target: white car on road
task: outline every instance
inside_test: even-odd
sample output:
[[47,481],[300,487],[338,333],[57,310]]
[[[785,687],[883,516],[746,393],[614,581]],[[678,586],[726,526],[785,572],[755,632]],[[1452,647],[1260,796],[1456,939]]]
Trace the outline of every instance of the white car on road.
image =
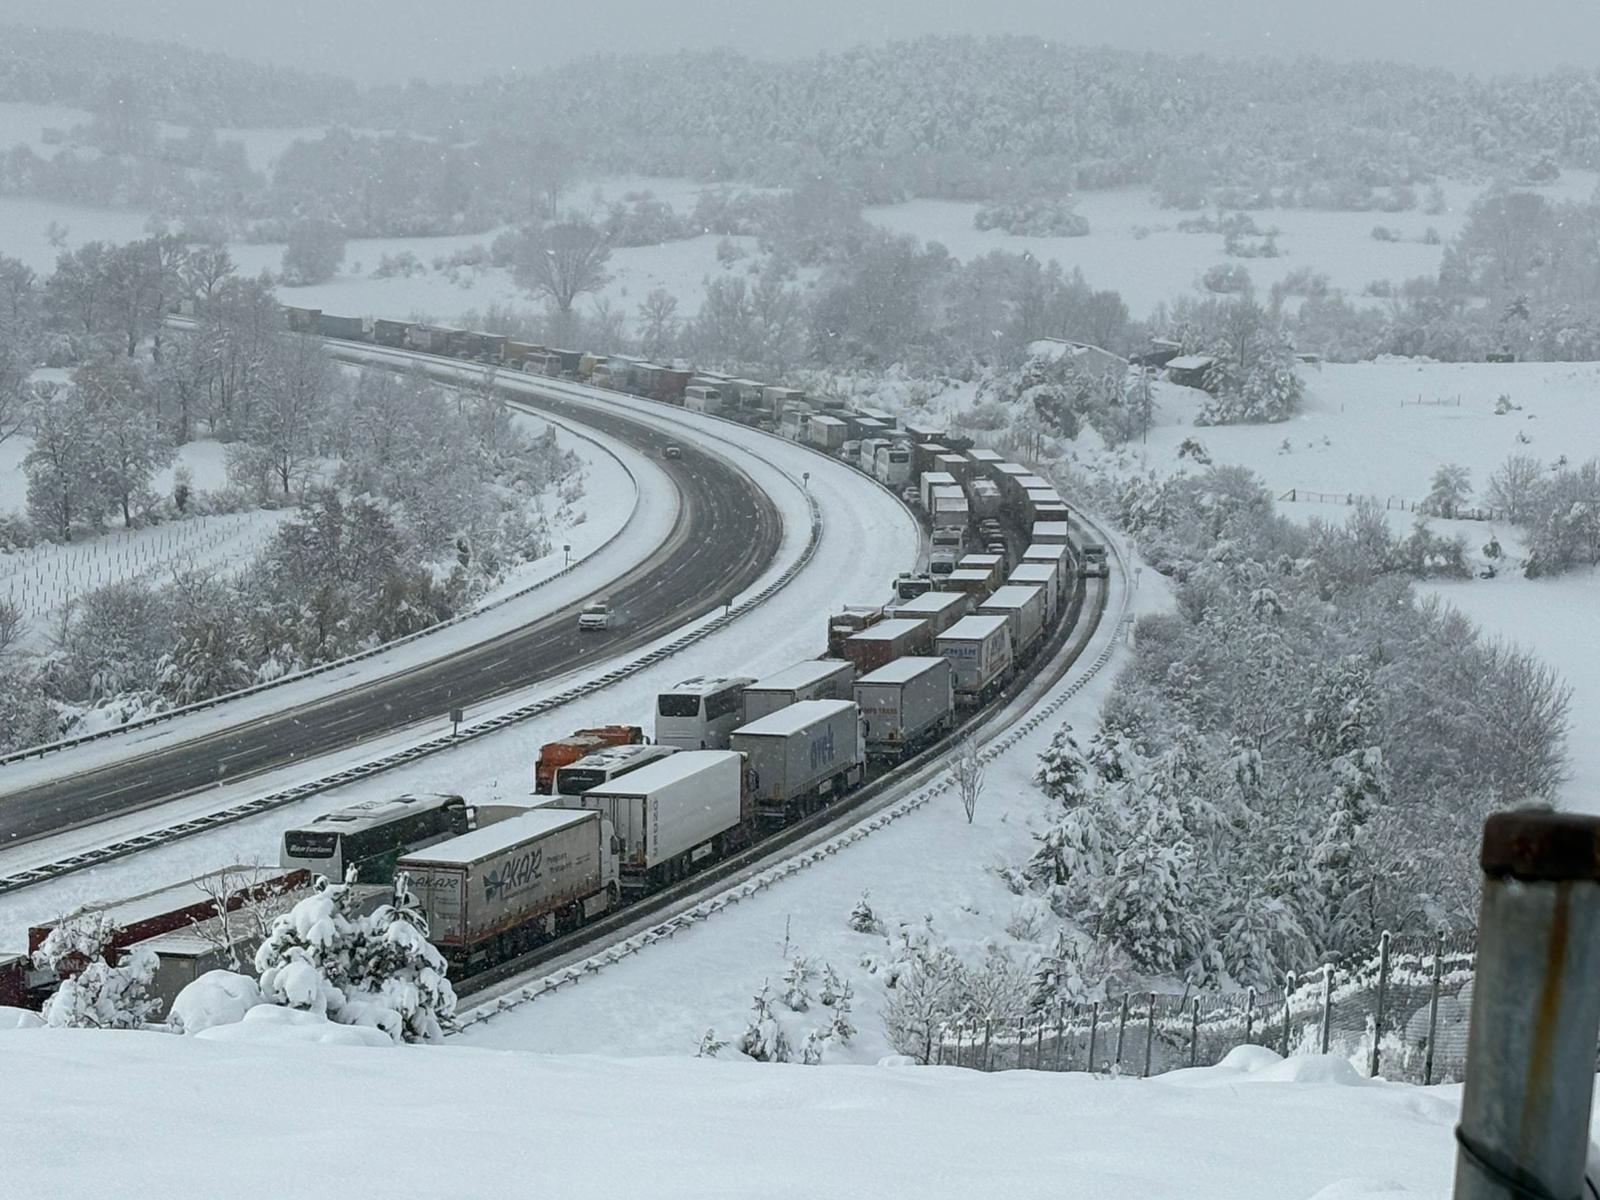
[[608,602],[598,601],[586,605],[580,612],[578,620],[578,628],[580,632],[607,631],[611,626],[612,612]]

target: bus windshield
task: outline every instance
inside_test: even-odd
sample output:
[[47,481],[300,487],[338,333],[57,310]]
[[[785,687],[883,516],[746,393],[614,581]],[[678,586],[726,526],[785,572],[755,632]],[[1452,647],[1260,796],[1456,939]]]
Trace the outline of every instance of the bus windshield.
[[664,694],[659,697],[658,706],[658,714],[663,717],[686,718],[699,716],[701,708],[701,699],[700,695]]

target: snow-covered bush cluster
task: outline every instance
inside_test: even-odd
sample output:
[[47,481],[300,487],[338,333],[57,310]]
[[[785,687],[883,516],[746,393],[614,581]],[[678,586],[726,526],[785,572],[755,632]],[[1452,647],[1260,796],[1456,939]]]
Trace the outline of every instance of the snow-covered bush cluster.
[[[798,1062],[804,1065],[820,1065],[829,1044],[847,1045],[856,1032],[851,1020],[853,989],[828,963],[819,963],[802,954],[790,956],[781,983],[781,994],[774,998],[770,981],[765,981],[754,996],[748,1025],[732,1043],[739,1053],[758,1062]],[[729,1044],[708,1028],[697,1051],[701,1057],[714,1057]]]
[[268,938],[256,953],[255,965],[259,973],[262,1002],[311,1012],[339,1023],[379,1028],[397,1042],[440,1041],[457,1002],[442,955],[427,940],[427,925],[404,872],[396,877],[392,902],[367,915],[359,914],[356,894],[349,884],[331,885],[320,879],[317,891],[276,920]]
[[107,950],[117,929],[103,913],[84,912],[67,916],[52,929],[33,956],[35,966],[62,980],[41,1011],[45,1023],[56,1028],[136,1029],[157,1015],[161,1002],[147,995],[159,964],[154,952],[135,946],[117,966],[107,962]]
[[1495,809],[1548,802],[1564,775],[1568,693],[1549,669],[1524,653],[1484,639],[1455,610],[1416,597],[1404,577],[1419,566],[1400,559],[1420,534],[1396,546],[1381,512],[1360,510],[1343,526],[1293,523],[1274,514],[1269,493],[1246,471],[1226,467],[1161,483],[1131,482],[1118,497],[1118,518],[1137,536],[1145,558],[1173,580],[1176,611],[1138,622],[1135,655],[1103,709],[1101,729],[1085,742],[1064,731],[1042,763],[1039,782],[1062,808],[1020,876],[1058,911],[1149,974],[1260,983],[1315,964],[1324,953],[1366,951],[1382,930],[1450,930],[1470,927],[1476,908],[1475,844],[1483,815]]
[[1047,237],[1074,237],[1087,236],[1091,230],[1088,220],[1074,209],[1069,199],[1036,198],[1030,200],[1014,202],[979,208],[972,219],[977,230],[997,229],[1016,236]]

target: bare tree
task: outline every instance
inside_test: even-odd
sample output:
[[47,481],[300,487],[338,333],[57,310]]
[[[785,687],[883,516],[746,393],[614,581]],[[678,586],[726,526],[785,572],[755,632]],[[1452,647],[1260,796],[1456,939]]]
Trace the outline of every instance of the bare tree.
[[[1544,484],[1545,472],[1540,462],[1529,455],[1512,455],[1490,476],[1488,487],[1488,498],[1491,505],[1503,511],[1507,520],[1516,524],[1522,524],[1530,517],[1535,498]],[[0,439],[5,432],[0,428]]]
[[338,379],[337,369],[324,352],[319,340],[305,335],[283,334],[277,339],[268,368],[268,381],[247,433],[248,440],[267,454],[274,477],[286,497],[302,475],[307,462],[312,458]]
[[255,951],[267,938],[276,917],[289,911],[299,897],[296,893],[286,891],[273,882],[283,872],[258,861],[224,868],[194,880],[195,885],[212,904],[216,917],[193,922],[190,931],[228,956],[231,970],[242,971],[253,961]]
[[660,358],[670,353],[676,344],[681,323],[677,315],[678,299],[666,289],[657,287],[651,291],[639,307],[638,321],[642,354],[650,358]]
[[21,637],[26,628],[26,622],[21,609],[14,603],[8,600],[0,600],[0,654],[2,654]]
[[190,248],[184,267],[184,281],[190,295],[203,306],[210,301],[223,281],[235,273],[235,265],[225,246],[215,243],[204,243]]
[[969,825],[973,822],[978,801],[984,789],[986,769],[979,746],[974,738],[966,735],[958,744],[951,756],[950,768],[951,776],[960,797]]
[[611,251],[602,231],[590,221],[574,218],[526,234],[518,248],[513,274],[517,283],[527,290],[547,297],[563,318],[571,313],[576,298],[583,293],[598,291],[609,280],[605,270]]

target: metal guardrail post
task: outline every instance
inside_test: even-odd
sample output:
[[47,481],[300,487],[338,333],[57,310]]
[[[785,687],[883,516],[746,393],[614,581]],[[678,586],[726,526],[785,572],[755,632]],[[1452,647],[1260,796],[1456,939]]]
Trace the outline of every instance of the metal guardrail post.
[[1283,1035],[1282,1042],[1282,1057],[1288,1058],[1290,1051],[1291,1027],[1290,1000],[1296,987],[1297,975],[1291,971],[1286,974],[1284,994]]
[[1454,1189],[1455,1200],[1510,1200],[1529,1196],[1575,1198],[1583,1194],[1600,1014],[1600,818],[1546,812],[1497,813],[1486,821],[1480,859],[1484,875],[1465,1082]]
[[1091,1074],[1096,1072],[1095,1055],[1097,1044],[1099,1001],[1094,1001],[1091,1006],[1091,1019],[1089,1040],[1087,1050],[1088,1054],[1087,1069]]
[[1152,1059],[1154,1019],[1155,1013],[1156,997],[1155,993],[1150,993],[1148,997],[1149,1006],[1147,1014],[1147,1026],[1142,1078],[1149,1078]]
[[1129,1010],[1129,993],[1125,992],[1121,1002],[1114,1058],[1114,1062],[1120,1070],[1123,1054],[1125,1034]]
[[1334,967],[1330,962],[1324,965],[1323,986],[1324,984],[1323,997],[1320,1050],[1323,1055],[1328,1054],[1330,1045],[1332,1010],[1332,998]]
[[1379,975],[1375,1006],[1373,1036],[1369,1060],[1369,1076],[1377,1078],[1380,1067],[1380,1047],[1383,1029],[1387,997],[1387,986],[1390,962],[1391,935],[1386,929],[1380,937],[1379,956]]
[[1424,1066],[1424,1086],[1431,1085],[1435,1058],[1435,1049],[1438,1013],[1440,996],[1444,940],[1441,936],[1436,939],[1431,983],[1428,1030]]

